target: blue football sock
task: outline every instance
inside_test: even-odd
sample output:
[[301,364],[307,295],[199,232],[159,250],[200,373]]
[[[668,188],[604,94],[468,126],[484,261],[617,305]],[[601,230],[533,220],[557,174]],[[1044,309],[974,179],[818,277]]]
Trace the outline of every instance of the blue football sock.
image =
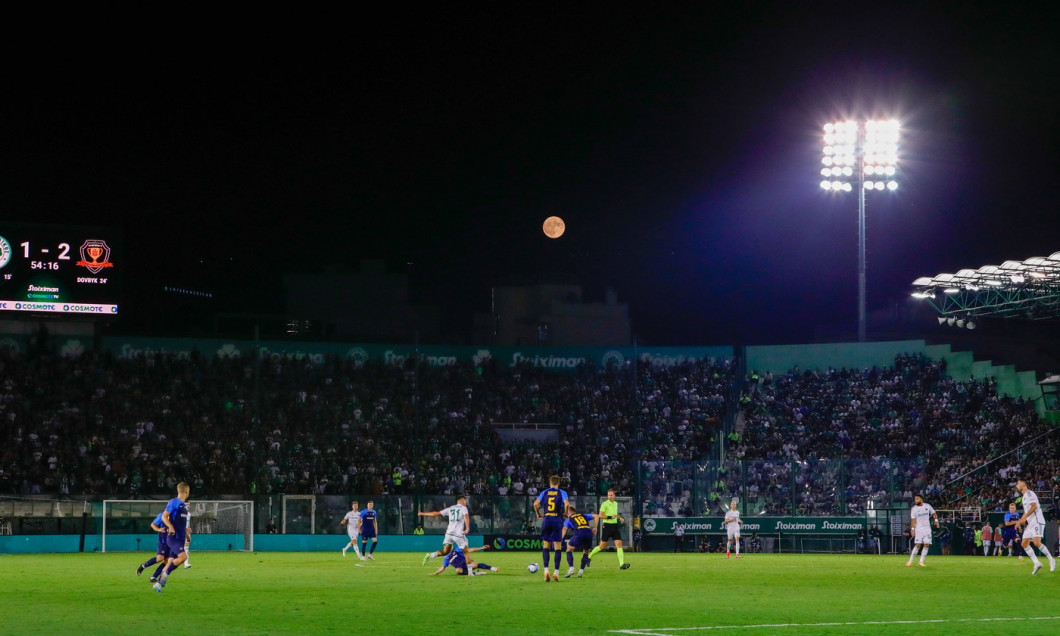
[[555,558],[555,569],[558,570],[562,563],[562,554],[563,554],[562,550],[557,550],[554,552]]
[[580,569],[584,569],[589,565],[590,561],[590,560],[587,554],[583,554],[582,557],[580,565]]
[[573,567],[574,562],[573,553],[572,551],[567,551],[566,553],[568,566]]
[[487,564],[480,562],[476,565],[476,569],[490,570],[493,568]]
[[549,567],[550,555],[550,551],[547,547],[542,550],[542,556],[543,562],[542,567],[547,571]]
[[152,565],[156,563],[156,561],[155,557],[153,557],[147,561],[144,562],[141,566],[142,569],[146,569],[150,567]]
[[374,554],[374,552],[377,546],[377,542],[372,542],[369,554]]
[[153,577],[157,579],[163,571],[166,565],[165,560],[164,562],[159,563],[153,575]]

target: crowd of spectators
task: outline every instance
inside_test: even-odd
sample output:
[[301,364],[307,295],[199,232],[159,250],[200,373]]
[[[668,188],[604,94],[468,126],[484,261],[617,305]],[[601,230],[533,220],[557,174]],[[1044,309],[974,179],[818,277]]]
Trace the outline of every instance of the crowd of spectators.
[[[689,462],[702,455],[718,431],[732,380],[729,361],[688,363],[675,368],[647,364],[558,372],[528,365],[505,369],[489,362],[433,369],[413,362],[400,366],[332,359],[319,363],[291,357],[273,357],[259,363],[240,357],[154,354],[125,359],[98,352],[67,359],[46,353],[16,355],[7,350],[0,355],[0,419],[3,423],[0,456],[0,494],[96,494],[123,498],[170,491],[174,482],[187,479],[196,493],[381,494],[402,492],[534,495],[551,473],[559,473],[572,494],[603,494],[612,487],[625,496],[633,492],[637,460]],[[547,423],[559,426],[558,440],[543,442],[501,441],[496,423]]]
[[[400,366],[333,358],[319,362],[277,355],[258,362],[246,357],[156,354],[122,358],[92,351],[71,359],[44,352],[17,354],[5,349],[0,357],[0,494],[100,495],[125,498],[169,492],[176,481],[185,480],[200,494],[386,494],[390,493],[532,495],[556,472],[572,494],[601,495],[613,487],[619,495],[633,495],[639,479],[645,515],[717,514],[732,497],[744,497],[755,513],[842,514],[860,512],[871,500],[910,499],[915,490],[936,501],[943,496],[995,507],[1007,502],[1016,475],[1033,477],[1032,487],[1051,491],[1060,476],[1056,435],[1008,457],[1004,453],[1048,430],[1025,401],[998,397],[993,383],[950,378],[943,364],[918,356],[900,356],[892,368],[736,376],[732,360],[703,360],[662,367],[645,362],[560,372],[529,365],[507,368],[488,360],[435,369],[411,360]],[[504,441],[495,424],[551,424],[560,434],[552,441]],[[721,435],[727,436],[727,461],[716,460]]]
[[[999,507],[1014,498],[1013,482],[1021,476],[1031,479],[1032,487],[1047,492],[1060,487],[1060,464],[1057,460],[1058,440],[1046,423],[1040,421],[1031,402],[999,396],[993,380],[949,378],[944,361],[933,361],[921,355],[898,356],[893,367],[862,370],[832,369],[825,372],[793,370],[783,375],[767,374],[749,382],[747,394],[741,399],[744,423],[741,441],[732,448],[734,459],[753,459],[748,480],[765,493],[767,511],[785,507],[793,498],[800,512],[841,513],[840,503],[845,500],[848,512],[859,512],[870,499],[886,505],[894,497],[907,502],[915,491],[942,505]],[[778,465],[798,473],[796,492],[792,493],[788,474],[777,479]],[[839,462],[826,460],[845,457],[859,460]],[[1038,439],[1016,453],[1015,447]]]

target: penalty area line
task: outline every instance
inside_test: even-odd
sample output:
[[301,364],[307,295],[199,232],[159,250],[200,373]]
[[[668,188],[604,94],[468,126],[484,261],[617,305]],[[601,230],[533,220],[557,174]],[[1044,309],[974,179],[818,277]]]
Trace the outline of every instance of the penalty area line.
[[933,619],[909,620],[877,621],[843,622],[791,623],[784,623],[741,625],[728,625],[685,627],[647,628],[616,630],[609,630],[609,633],[626,634],[637,636],[671,636],[674,632],[714,630],[767,629],[795,627],[869,626],[956,623],[1035,621],[1047,621],[1060,620],[1060,616],[1045,616],[1043,617],[1007,617],[985,618]]

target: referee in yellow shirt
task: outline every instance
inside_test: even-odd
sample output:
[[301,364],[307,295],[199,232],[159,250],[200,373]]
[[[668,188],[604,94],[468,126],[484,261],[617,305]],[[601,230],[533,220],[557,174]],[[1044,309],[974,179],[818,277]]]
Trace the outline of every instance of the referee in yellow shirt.
[[[624,559],[624,553],[621,535],[621,529],[626,520],[619,514],[614,490],[608,490],[607,499],[601,503],[599,513],[596,518],[597,526],[597,533],[600,538],[600,544],[593,549],[589,555],[590,559],[599,552],[607,548],[608,541],[614,541],[621,570],[627,569],[631,566]],[[600,529],[601,523],[603,527],[602,533]]]

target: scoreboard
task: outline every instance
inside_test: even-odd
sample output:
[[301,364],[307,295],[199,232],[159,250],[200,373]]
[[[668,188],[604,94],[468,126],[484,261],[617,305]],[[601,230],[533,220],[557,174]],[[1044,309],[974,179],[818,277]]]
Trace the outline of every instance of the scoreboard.
[[0,222],[0,315],[15,312],[46,314],[67,314],[82,317],[94,315],[112,317],[118,315],[121,281],[125,265],[120,233],[114,229],[17,224]]

